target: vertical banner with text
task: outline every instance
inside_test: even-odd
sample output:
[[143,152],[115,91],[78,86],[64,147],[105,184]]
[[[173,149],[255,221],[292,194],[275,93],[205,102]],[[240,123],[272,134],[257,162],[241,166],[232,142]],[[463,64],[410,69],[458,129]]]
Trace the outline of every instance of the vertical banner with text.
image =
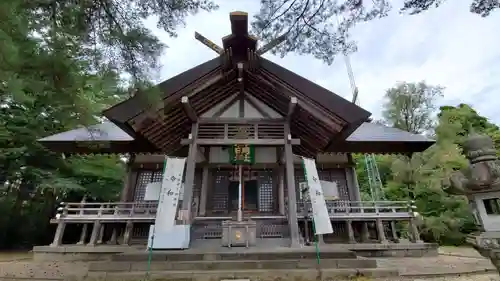
[[302,157],[303,160],[304,170],[307,182],[309,195],[311,202],[313,213],[313,217],[315,229],[315,234],[326,234],[333,233],[332,225],[330,219],[324,196],[323,191],[316,167],[315,161],[316,160]]
[[186,158],[174,158],[166,157],[164,170],[161,188],[158,200],[158,205],[155,222],[155,229],[161,232],[170,230],[175,224],[175,217],[177,212],[182,183],[183,174],[185,167]]

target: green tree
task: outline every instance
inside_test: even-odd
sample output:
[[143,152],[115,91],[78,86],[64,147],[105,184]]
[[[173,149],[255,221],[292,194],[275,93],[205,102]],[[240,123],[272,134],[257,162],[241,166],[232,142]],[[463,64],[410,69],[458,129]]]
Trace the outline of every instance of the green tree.
[[492,123],[485,117],[479,115],[471,106],[464,104],[460,104],[457,106],[442,106],[438,115],[441,124],[445,124],[447,125],[436,128],[436,136],[440,139],[452,139],[455,144],[461,146],[467,137],[473,129],[476,133],[487,134],[494,140],[498,151],[497,152],[500,156],[500,130],[498,126]]
[[385,186],[386,197],[391,200],[415,200],[418,212],[421,216],[420,227],[423,238],[428,241],[433,241],[443,244],[459,244],[464,242],[465,234],[474,229],[474,224],[468,208],[467,201],[464,197],[448,195],[442,188],[442,180],[450,176],[453,171],[463,168],[467,162],[457,141],[457,123],[461,121],[451,122],[449,120],[458,120],[461,115],[461,111],[446,110],[442,109],[435,121],[436,101],[442,94],[442,88],[421,83],[400,83],[387,91],[383,111],[384,122],[390,125],[406,131],[418,134],[425,132],[436,137],[436,144],[422,153],[416,153],[411,156],[392,156],[391,172]]
[[413,133],[418,134],[426,132],[433,128],[435,122],[433,115],[436,109],[436,100],[442,96],[443,87],[429,85],[423,82],[417,83],[399,83],[394,87],[387,90],[385,96],[386,101],[383,106],[382,114],[385,122],[393,127]]
[[[354,0],[345,0],[341,1],[327,0],[261,0],[261,7],[252,24],[254,33],[258,34],[263,40],[268,42],[284,33],[288,34],[287,40],[272,50],[273,53],[283,56],[289,52],[296,52],[302,54],[310,54],[326,63],[331,64],[337,54],[347,53],[356,51],[356,43],[349,37],[349,32],[356,24],[387,16],[392,8],[390,0],[374,0],[370,1]],[[418,14],[434,7],[440,6],[446,0],[404,0],[403,5],[398,11],[412,15]],[[500,7],[499,0],[472,0],[470,7],[471,12],[478,14],[484,17],[489,15],[492,11]]]

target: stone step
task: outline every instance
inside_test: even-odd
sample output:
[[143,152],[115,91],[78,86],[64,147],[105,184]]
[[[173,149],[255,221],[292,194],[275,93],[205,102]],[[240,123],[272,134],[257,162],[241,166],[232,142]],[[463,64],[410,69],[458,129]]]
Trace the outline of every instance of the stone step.
[[145,280],[147,276],[151,280],[174,281],[203,281],[212,280],[217,281],[229,279],[240,279],[254,281],[259,281],[263,280],[270,281],[295,280],[307,281],[330,280],[351,280],[355,277],[363,276],[370,278],[389,278],[399,276],[398,270],[383,268],[369,268],[367,269],[300,269],[268,270],[263,269],[255,270],[226,270],[202,271],[198,270],[194,271],[154,271],[149,273],[136,271],[134,272],[115,272],[111,273],[99,272],[89,272],[86,280],[126,281],[130,281]]
[[[281,251],[267,252],[263,251],[247,252],[226,252],[206,253],[198,252],[176,251],[156,251],[151,254],[151,261],[192,261],[215,260],[287,260],[316,259],[317,253],[313,250],[301,251],[294,250],[296,251]],[[112,261],[148,261],[149,252],[135,252],[133,253],[124,253],[113,255],[111,258]],[[320,253],[320,259],[356,259],[357,255],[353,252],[348,250],[337,250],[335,251],[325,251]]]
[[[318,267],[317,261],[312,259],[308,260],[259,260],[217,261],[178,261],[174,262],[164,261],[153,261],[149,266],[149,271],[183,271],[204,270],[208,271],[217,270],[248,270],[267,269],[271,270],[278,269],[300,269],[323,268],[377,268],[376,260],[372,259],[360,258],[358,259],[322,259]],[[148,271],[148,261],[134,262],[121,262],[113,261],[111,262],[94,262],[89,264],[89,272],[125,272]]]

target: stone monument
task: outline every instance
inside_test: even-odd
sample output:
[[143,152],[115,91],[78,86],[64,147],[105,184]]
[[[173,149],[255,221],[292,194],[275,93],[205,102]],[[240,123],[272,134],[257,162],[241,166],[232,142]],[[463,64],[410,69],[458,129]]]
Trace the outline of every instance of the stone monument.
[[446,181],[445,185],[447,193],[467,196],[469,204],[479,231],[470,235],[466,240],[479,252],[484,256],[490,258],[497,269],[500,270],[500,165],[500,161],[496,155],[496,150],[492,139],[488,136],[471,133],[464,144],[464,152],[469,162],[468,167],[460,171],[453,173]]

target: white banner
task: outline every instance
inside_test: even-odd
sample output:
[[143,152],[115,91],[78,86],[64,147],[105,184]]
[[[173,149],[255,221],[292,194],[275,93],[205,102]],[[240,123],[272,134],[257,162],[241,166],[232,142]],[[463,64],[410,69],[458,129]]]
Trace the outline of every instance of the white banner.
[[155,222],[155,231],[161,233],[172,229],[175,224],[175,218],[181,192],[182,181],[185,165],[186,158],[174,158],[166,157],[160,194],[158,200],[158,205]]
[[330,219],[325,200],[321,183],[319,179],[318,173],[316,167],[315,161],[316,160],[302,157],[303,162],[304,166],[304,170],[308,186],[309,195],[311,202],[313,212],[313,216],[315,229],[315,234],[326,234],[333,233],[332,225]]

